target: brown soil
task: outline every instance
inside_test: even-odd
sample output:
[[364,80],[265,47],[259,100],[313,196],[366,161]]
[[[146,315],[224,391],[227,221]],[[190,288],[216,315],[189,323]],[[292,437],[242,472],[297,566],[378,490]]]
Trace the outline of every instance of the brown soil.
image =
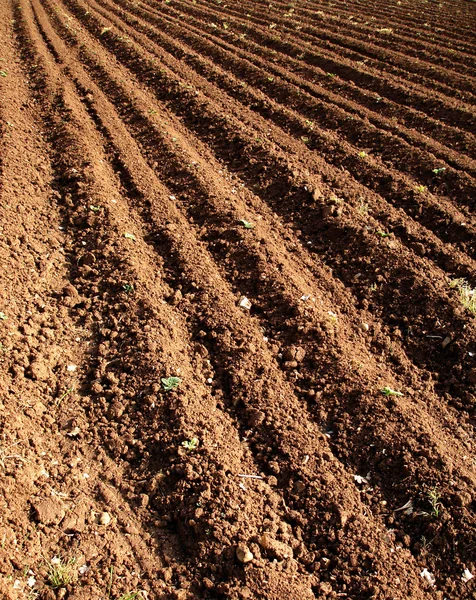
[[[476,597],[476,585],[464,573],[476,574],[476,411],[476,316],[464,306],[452,280],[465,279],[470,289],[476,288],[476,111],[475,3],[426,1],[284,2],[177,0],[3,0],[0,4],[0,429],[0,597],[8,600],[259,599],[466,599]],[[166,391],[163,378],[180,377],[179,387]],[[66,564],[66,576],[55,579],[53,571]],[[402,394],[384,395],[385,387]]]

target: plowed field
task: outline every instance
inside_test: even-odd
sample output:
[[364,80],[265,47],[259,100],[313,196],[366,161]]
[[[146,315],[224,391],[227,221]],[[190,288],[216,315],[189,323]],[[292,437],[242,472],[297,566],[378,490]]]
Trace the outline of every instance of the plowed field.
[[0,597],[8,600],[309,599],[462,600],[476,597],[476,410],[476,4],[471,1],[300,0],[265,4],[250,0],[1,0],[0,13]]

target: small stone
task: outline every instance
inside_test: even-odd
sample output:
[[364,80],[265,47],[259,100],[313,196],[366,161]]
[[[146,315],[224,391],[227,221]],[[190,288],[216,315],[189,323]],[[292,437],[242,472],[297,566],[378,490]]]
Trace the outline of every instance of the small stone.
[[286,369],[294,369],[298,367],[298,365],[297,361],[293,360],[291,361],[287,361],[283,363],[283,367]]
[[181,291],[177,289],[173,294],[171,297],[171,304],[176,305],[180,303],[182,301],[183,297],[182,293]]
[[241,296],[239,303],[239,307],[240,307],[246,310],[250,310],[252,305],[249,299],[243,296],[242,298]]
[[452,338],[450,336],[446,336],[441,345],[442,345],[443,350],[444,349],[452,342]]
[[474,368],[470,370],[468,374],[468,381],[473,384],[476,384],[476,368]]
[[239,561],[244,564],[251,562],[253,560],[254,556],[247,546],[243,544],[239,544],[236,550],[236,556]]
[[365,332],[369,331],[369,324],[364,322],[362,322],[360,328],[361,326],[361,330]]
[[306,352],[303,348],[299,347],[298,346],[295,350],[295,354],[294,358],[297,362],[301,362],[304,360],[306,353]]
[[106,526],[110,523],[112,519],[109,513],[107,512],[103,512],[98,515],[97,522],[99,525]]

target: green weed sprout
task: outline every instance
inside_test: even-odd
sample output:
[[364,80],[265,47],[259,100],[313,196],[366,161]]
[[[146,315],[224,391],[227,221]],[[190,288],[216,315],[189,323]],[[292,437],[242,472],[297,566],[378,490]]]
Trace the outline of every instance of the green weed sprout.
[[181,378],[173,376],[166,378],[162,378],[161,381],[163,388],[166,391],[171,391],[177,388],[181,382]]
[[73,582],[77,576],[75,567],[76,563],[76,559],[72,558],[65,562],[60,558],[55,557],[50,563],[48,573],[48,584],[54,589],[64,587]]
[[188,451],[192,451],[196,449],[198,446],[199,442],[198,438],[194,437],[189,440],[186,440],[182,442],[182,446]]
[[380,391],[387,397],[394,396],[403,396],[404,394],[391,388],[387,386]]
[[256,226],[254,224],[243,219],[242,219],[238,222],[242,225],[247,229],[252,229]]

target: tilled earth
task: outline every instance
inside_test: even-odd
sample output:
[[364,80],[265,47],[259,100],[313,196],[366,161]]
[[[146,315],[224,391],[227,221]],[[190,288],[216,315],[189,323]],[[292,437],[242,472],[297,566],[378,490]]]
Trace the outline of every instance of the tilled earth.
[[476,596],[475,404],[476,400],[476,135],[476,3],[469,1],[300,0],[265,4],[252,0],[1,0],[0,5],[0,574],[0,597],[7,600],[276,599],[468,599]]

